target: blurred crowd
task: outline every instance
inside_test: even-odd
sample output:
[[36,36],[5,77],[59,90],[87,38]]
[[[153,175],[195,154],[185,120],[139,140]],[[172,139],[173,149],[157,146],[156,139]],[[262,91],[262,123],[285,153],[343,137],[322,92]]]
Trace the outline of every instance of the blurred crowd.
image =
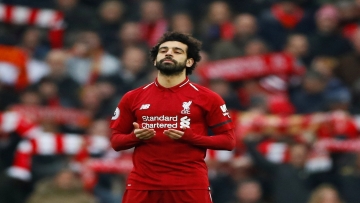
[[[157,72],[148,56],[149,49],[156,44],[157,39],[166,31],[175,31],[190,34],[202,41],[201,61],[190,78],[195,82],[206,86],[222,96],[231,112],[236,127],[237,139],[236,149],[230,152],[209,150],[207,160],[214,203],[360,203],[360,118],[360,10],[360,0],[203,0],[199,1],[179,0],[0,0],[0,203],[88,202],[111,203],[120,202],[129,165],[128,158],[132,150],[116,153],[105,144],[110,135],[108,127],[109,121],[118,102],[126,92],[151,82],[155,79]],[[92,167],[92,174],[85,170],[90,159],[104,161]],[[266,64],[276,67],[294,67],[301,71],[277,71]],[[236,76],[236,71],[241,71],[245,61],[249,67],[246,73]],[[234,73],[227,77],[221,77],[225,70]],[[46,21],[53,16],[55,21]],[[76,141],[77,145],[69,142]]]

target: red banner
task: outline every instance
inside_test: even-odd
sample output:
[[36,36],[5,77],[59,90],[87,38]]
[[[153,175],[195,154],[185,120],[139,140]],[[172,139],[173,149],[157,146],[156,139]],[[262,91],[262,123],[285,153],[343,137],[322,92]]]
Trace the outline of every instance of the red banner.
[[236,133],[240,139],[250,133],[263,134],[277,136],[281,135],[292,136],[300,136],[299,138],[307,137],[305,139],[330,138],[336,136],[343,136],[350,139],[358,137],[360,128],[359,117],[350,115],[345,112],[339,111],[323,113],[315,113],[307,115],[295,115],[295,114],[287,116],[273,115],[269,115],[257,113],[246,112],[238,113],[234,120],[236,128]]
[[314,146],[315,148],[322,149],[333,152],[360,152],[360,139],[343,140],[329,139],[324,139],[317,141]]
[[59,124],[65,124],[74,125],[80,127],[86,127],[90,124],[91,119],[87,114],[79,110],[70,108],[56,107],[50,107],[44,106],[46,107],[36,106],[26,106],[16,105],[11,108],[12,111],[18,112],[35,122],[48,121],[55,122]]
[[305,72],[305,68],[297,63],[296,59],[291,56],[291,55],[283,53],[273,53],[269,54],[262,55],[256,56],[248,56],[222,60],[210,62],[203,65],[199,67],[199,73],[204,79],[208,79],[221,78],[231,81],[241,80],[255,78],[273,74],[289,75],[296,74],[301,74]]

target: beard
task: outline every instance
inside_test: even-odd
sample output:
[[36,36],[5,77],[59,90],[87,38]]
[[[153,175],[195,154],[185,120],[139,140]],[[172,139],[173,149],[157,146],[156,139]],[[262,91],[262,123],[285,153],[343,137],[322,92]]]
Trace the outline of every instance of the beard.
[[[186,69],[185,61],[183,62],[178,62],[170,58],[165,58],[159,61],[156,61],[156,63],[155,67],[159,70],[161,74],[168,76],[172,76],[181,74],[182,73],[184,69]],[[170,60],[174,63],[164,63],[165,60]]]

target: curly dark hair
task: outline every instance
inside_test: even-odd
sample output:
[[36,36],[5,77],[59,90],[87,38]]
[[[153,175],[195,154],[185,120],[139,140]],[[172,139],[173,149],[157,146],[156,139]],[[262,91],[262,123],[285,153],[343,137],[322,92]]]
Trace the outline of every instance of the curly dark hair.
[[192,73],[196,66],[197,62],[199,62],[201,58],[200,54],[201,46],[201,42],[193,37],[189,35],[178,32],[166,32],[159,40],[157,44],[150,50],[150,58],[153,63],[156,59],[159,49],[160,45],[168,41],[177,41],[187,45],[188,46],[187,55],[187,59],[191,58],[195,61],[194,62],[192,66],[188,68],[186,68],[186,75],[190,75]]

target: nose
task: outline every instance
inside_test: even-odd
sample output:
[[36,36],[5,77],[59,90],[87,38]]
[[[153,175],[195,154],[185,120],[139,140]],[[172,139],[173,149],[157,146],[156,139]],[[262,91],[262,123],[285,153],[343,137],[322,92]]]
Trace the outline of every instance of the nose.
[[169,49],[165,54],[166,57],[170,56],[171,58],[173,55],[173,53],[171,49]]

